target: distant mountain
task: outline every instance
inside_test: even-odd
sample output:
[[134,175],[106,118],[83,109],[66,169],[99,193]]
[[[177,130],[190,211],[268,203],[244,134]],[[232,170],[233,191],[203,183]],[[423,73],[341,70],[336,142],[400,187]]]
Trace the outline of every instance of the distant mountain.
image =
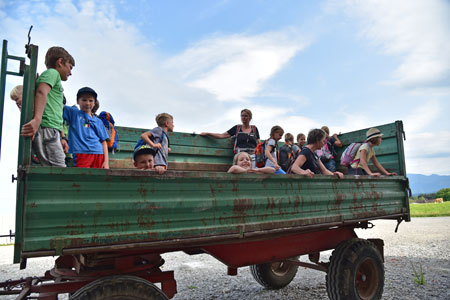
[[410,186],[413,195],[423,194],[428,193],[434,193],[443,188],[450,188],[450,175],[439,175],[431,174],[433,175],[411,174],[406,174],[409,179]]

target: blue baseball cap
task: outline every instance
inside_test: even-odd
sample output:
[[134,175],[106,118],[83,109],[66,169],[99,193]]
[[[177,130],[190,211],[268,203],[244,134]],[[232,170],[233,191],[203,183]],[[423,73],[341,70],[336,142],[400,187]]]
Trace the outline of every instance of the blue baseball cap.
[[97,100],[97,93],[92,88],[88,87],[82,87],[84,88],[80,88],[77,93],[77,99],[79,99],[82,94],[89,94],[93,96],[94,96],[95,100]]
[[135,160],[136,156],[144,154],[150,154],[154,156],[157,152],[157,150],[156,150],[147,144],[142,144],[144,145],[137,145],[134,150],[133,156],[133,160]]

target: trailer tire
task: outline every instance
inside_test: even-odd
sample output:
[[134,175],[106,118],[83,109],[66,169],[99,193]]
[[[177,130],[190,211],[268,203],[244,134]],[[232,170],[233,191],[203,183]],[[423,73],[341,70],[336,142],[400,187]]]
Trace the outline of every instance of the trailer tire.
[[251,265],[250,268],[251,273],[255,280],[264,287],[268,289],[278,289],[282,288],[286,286],[292,281],[295,276],[297,272],[298,266],[291,264],[283,262],[275,262],[271,263],[266,263],[255,265]]
[[355,238],[343,242],[333,251],[327,273],[326,278],[326,282],[327,292],[330,300],[379,300],[382,296],[384,285],[384,270],[383,259],[377,247],[371,242],[366,240]]
[[72,300],[138,300],[168,300],[168,297],[157,287],[152,283],[142,278],[133,276],[123,275],[118,276],[112,276],[98,279],[84,286],[72,295],[69,299]]

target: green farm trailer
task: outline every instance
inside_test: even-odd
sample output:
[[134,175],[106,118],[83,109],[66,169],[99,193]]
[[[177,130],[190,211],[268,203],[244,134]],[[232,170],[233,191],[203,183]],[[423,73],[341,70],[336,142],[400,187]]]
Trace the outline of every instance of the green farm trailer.
[[[342,179],[330,176],[322,176],[234,174],[225,173],[231,164],[233,155],[231,142],[182,132],[169,133],[171,148],[168,171],[163,176],[151,171],[133,169],[131,157],[134,144],[145,129],[118,127],[119,151],[110,155],[110,170],[74,168],[44,167],[32,164],[31,139],[20,137],[18,162],[14,262],[25,268],[28,259],[47,256],[57,256],[54,267],[43,275],[0,283],[0,295],[18,294],[18,299],[57,299],[59,293],[70,293],[70,299],[170,299],[177,293],[174,272],[160,269],[164,262],[160,254],[175,251],[183,251],[189,254],[208,253],[227,266],[229,275],[237,275],[238,268],[249,266],[256,281],[267,289],[279,289],[290,283],[300,266],[325,272],[329,299],[380,299],[384,288],[383,241],[379,239],[364,240],[357,237],[354,228],[371,228],[370,220],[390,219],[395,222],[410,221],[408,195],[403,146],[404,133],[401,120],[377,127],[384,133],[382,145],[376,149],[378,160],[390,171],[399,174],[391,177],[347,176]],[[6,74],[23,76],[24,91],[21,118],[21,125],[32,118],[38,47],[30,44],[26,47],[29,60],[9,55],[6,40],[3,45],[0,103],[3,112]],[[344,146],[364,139],[367,128],[339,135]],[[20,69],[15,72],[7,70],[7,60],[20,60]],[[329,261],[321,261],[320,252],[334,249]],[[310,262],[300,261],[297,257],[308,254]]]

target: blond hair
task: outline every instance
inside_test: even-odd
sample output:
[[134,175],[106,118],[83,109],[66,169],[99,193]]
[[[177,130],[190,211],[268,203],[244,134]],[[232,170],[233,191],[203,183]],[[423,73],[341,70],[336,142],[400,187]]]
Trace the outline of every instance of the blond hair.
[[48,49],[48,50],[45,57],[45,64],[47,68],[54,68],[56,67],[56,63],[61,57],[63,61],[63,63],[69,62],[72,66],[75,66],[75,61],[74,59],[64,48],[60,47],[52,47]]
[[249,119],[252,120],[252,112],[248,109],[245,109],[241,110],[241,115],[244,111],[245,112],[249,115]]
[[249,153],[245,152],[241,152],[239,153],[238,153],[234,156],[233,161],[233,165],[237,165],[238,161],[240,155],[243,154],[247,156],[248,156],[248,157],[250,160],[251,162],[251,157]]
[[22,96],[23,90],[23,86],[21,85],[17,85],[11,90],[10,94],[10,98],[15,101],[20,97],[18,96]]
[[155,119],[158,126],[163,127],[165,125],[166,121],[173,120],[173,116],[167,113],[161,113],[157,115]]
[[290,133],[286,133],[285,136],[285,142],[293,142],[294,138],[292,134]]
[[326,126],[322,126],[321,129],[325,132],[327,137],[330,135],[330,131],[328,127]]

